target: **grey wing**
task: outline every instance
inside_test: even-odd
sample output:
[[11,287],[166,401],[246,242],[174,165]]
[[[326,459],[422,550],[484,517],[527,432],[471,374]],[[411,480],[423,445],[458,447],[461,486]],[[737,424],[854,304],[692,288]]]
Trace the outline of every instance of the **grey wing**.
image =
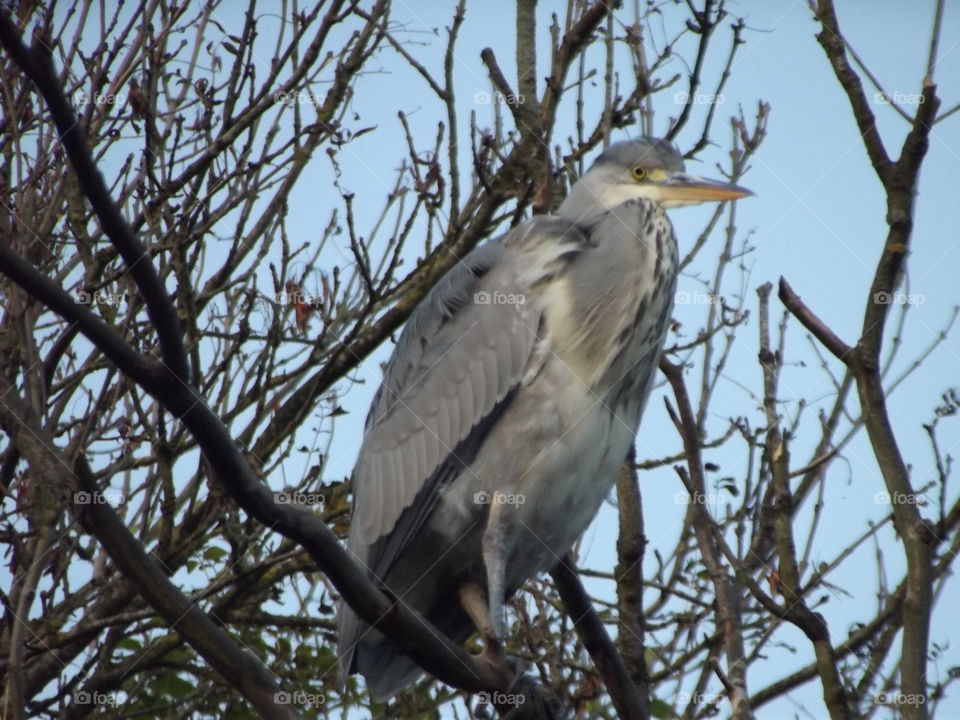
[[[535,343],[538,318],[532,304],[505,301],[518,296],[517,280],[504,258],[509,252],[499,243],[488,244],[469,255],[433,289],[417,309],[401,337],[370,414],[360,455],[353,476],[355,511],[351,526],[351,544],[369,546],[392,531],[403,512],[413,504],[429,478],[448,460],[458,465],[454,452],[460,442],[487,417],[519,381]],[[430,498],[423,498],[425,512],[433,506]]]
[[[421,492],[428,480],[459,473],[463,465],[454,451],[477,427],[489,425],[506,396],[521,383],[529,363],[538,361],[541,353],[535,353],[542,310],[537,282],[557,272],[587,245],[587,239],[574,224],[554,218],[538,218],[522,224],[498,242],[489,243],[471,252],[437,284],[415,311],[400,338],[368,417],[365,435],[353,477],[355,506],[349,545],[360,554],[394,529],[401,515],[412,506],[413,526],[418,526],[437,498]],[[394,547],[389,554],[395,556],[403,547]],[[472,444],[482,441],[473,434]],[[409,538],[398,538],[400,546]]]

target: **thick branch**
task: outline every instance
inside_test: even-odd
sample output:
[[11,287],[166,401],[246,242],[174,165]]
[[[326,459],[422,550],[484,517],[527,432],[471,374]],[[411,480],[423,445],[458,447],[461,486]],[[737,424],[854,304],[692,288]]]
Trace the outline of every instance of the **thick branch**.
[[543,143],[543,129],[540,124],[540,113],[537,92],[536,51],[536,8],[537,0],[517,0],[516,56],[518,80],[518,100],[515,114],[518,120],[518,128],[523,132],[530,132]]
[[[228,430],[195,389],[181,383],[168,383],[142,371],[138,355],[112,341],[112,336],[81,330],[115,364],[149,393],[189,429],[225,489],[245,511],[266,526],[301,544],[363,620],[374,625],[429,672],[448,684],[471,692],[504,688],[507,679],[498,676],[440,633],[425,620],[402,604],[393,602],[371,583],[363,569],[343,548],[336,537],[321,519],[309,511],[287,504],[276,504],[274,495],[250,467]],[[53,309],[71,307],[72,302],[64,291],[56,290],[21,259],[10,275],[17,283],[21,273],[27,276],[28,284],[39,299]],[[7,272],[12,251],[0,245],[0,269]]]
[[590,654],[603,678],[619,717],[625,720],[645,720],[649,717],[648,702],[641,694],[631,678],[626,666],[608,634],[579,578],[573,559],[567,554],[551,572],[558,592],[584,646]]
[[617,564],[615,570],[618,613],[618,635],[617,644],[632,679],[645,703],[649,702],[650,691],[648,669],[645,658],[645,619],[643,605],[643,559],[647,541],[644,532],[642,505],[637,476],[635,448],[631,447],[628,457],[618,476],[616,485],[619,523],[619,532],[617,544]]
[[[894,164],[887,157],[859,79],[846,60],[843,38],[832,0],[819,0],[814,13],[824,28],[818,37],[850,102],[867,151],[886,192],[888,233],[873,279],[864,315],[863,327],[852,366],[868,435],[891,500],[895,525],[903,543],[907,562],[907,594],[904,601],[903,647],[900,662],[901,691],[912,697],[927,697],[926,667],[933,596],[931,573],[933,532],[913,501],[914,495],[909,475],[890,422],[879,366],[885,323],[891,306],[889,300],[903,274],[912,233],[914,207],[920,168],[928,147],[928,139],[939,104],[931,74],[924,77],[922,98],[898,159]],[[927,717],[926,704],[913,703],[903,706],[904,717],[920,720]],[[936,47],[941,25],[936,20],[930,47]]]

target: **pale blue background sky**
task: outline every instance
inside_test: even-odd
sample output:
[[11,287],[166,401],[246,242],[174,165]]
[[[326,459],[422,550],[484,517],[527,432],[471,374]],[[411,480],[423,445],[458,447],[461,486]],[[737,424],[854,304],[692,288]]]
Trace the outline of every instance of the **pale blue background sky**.
[[[728,118],[741,108],[750,120],[760,99],[772,105],[767,138],[742,182],[758,195],[737,205],[738,247],[748,233],[753,251],[746,257],[745,304],[754,315],[741,332],[712,406],[711,437],[724,428],[728,417],[747,416],[755,428],[762,423],[756,396],[761,374],[757,362],[756,286],[784,275],[819,315],[850,343],[857,338],[867,292],[886,232],[882,190],[871,169],[846,100],[813,34],[818,31],[805,2],[729,2],[730,18],[745,16],[748,29],[717,113],[713,136],[722,146],[707,148],[688,169],[715,177],[729,136]],[[960,267],[960,112],[934,129],[922,176],[909,268],[910,293],[916,295],[891,378],[897,376],[943,329],[960,297],[957,278]],[[358,86],[352,109],[361,116],[347,126],[378,128],[341,149],[342,188],[355,193],[358,233],[367,234],[393,185],[405,146],[396,111],[407,112],[420,149],[431,148],[442,109],[421,78],[388,50],[372,60]],[[840,0],[839,16],[847,37],[889,93],[908,98],[921,92],[933,2]],[[474,94],[491,90],[479,50],[491,45],[512,84],[515,19],[513,0],[471,1],[457,47],[455,73],[464,172],[469,172],[468,127],[470,112],[476,112],[479,126],[492,126],[493,106],[475,104]],[[884,486],[864,437],[849,446],[830,472],[825,513],[811,560],[826,561],[890,509],[874,500]],[[933,478],[932,459],[921,423],[928,422],[943,390],[960,384],[960,342],[956,331],[890,399],[891,415],[917,488]],[[385,346],[367,361],[359,375],[364,384],[341,383],[339,402],[349,413],[339,419],[323,476],[330,481],[348,476],[356,458],[363,419],[391,347]],[[793,450],[797,466],[810,456],[817,410],[832,401],[832,389],[803,333],[792,327],[780,392],[786,401],[803,397],[813,404]],[[868,544],[829,580],[850,594],[834,593],[823,611],[837,644],[852,624],[871,616],[876,608],[874,547]],[[324,153],[318,153],[290,198],[290,245],[317,241],[332,212],[342,203],[332,186],[333,170]],[[393,18],[398,36],[424,65],[439,73],[453,2],[394,2]],[[666,468],[641,475],[649,548],[669,552],[682,529],[685,507],[676,497],[682,489],[672,469]],[[948,1],[936,75],[944,110],[960,102],[960,8]],[[638,439],[638,456],[643,459],[679,452],[679,441],[664,411],[661,387],[651,399]],[[787,627],[777,638],[799,649],[796,655],[770,647],[770,673],[762,662],[752,666],[748,680],[752,691],[812,660],[809,642]],[[584,537],[582,564],[609,571],[615,562],[616,510],[607,506]],[[933,672],[959,664],[957,617],[960,595],[956,583],[946,586],[930,639],[949,648]],[[762,710],[758,717],[822,717],[825,713],[815,682]],[[696,276],[709,276],[723,238],[716,232],[696,264],[681,280],[680,290],[691,295],[705,291]],[[873,103],[889,153],[896,155],[908,125],[880,101]],[[690,247],[712,209],[693,208],[672,213],[682,249]],[[683,81],[655,97],[655,133],[662,134],[681,109],[673,98],[686,87]],[[706,66],[703,92],[709,93],[726,57],[729,32],[722,26]],[[721,474],[742,478],[746,464],[737,442],[705,458],[722,466]],[[882,535],[887,575],[895,584],[903,573],[902,552],[889,531]],[[278,489],[307,471],[317,460],[296,454],[271,481]],[[541,0],[538,11],[542,78],[550,12],[563,15],[565,3]],[[683,23],[671,3],[666,3],[663,22],[646,29],[658,46]],[[688,338],[700,328],[706,306],[693,304],[676,308]],[[324,253],[324,264],[348,267],[353,261],[341,235]],[[960,420],[944,421],[940,439],[943,452],[957,454]],[[684,40],[660,77],[688,72],[681,56],[692,57],[690,40]],[[563,146],[573,127],[572,103],[560,115],[553,141]],[[243,10],[237,5],[216,14],[227,32],[237,33]],[[952,697],[940,706],[938,717],[960,717],[960,698]],[[695,118],[678,141],[687,150],[700,131]],[[262,36],[274,32],[278,19],[264,14],[257,29]],[[731,270],[725,292],[729,301],[742,280]],[[413,240],[405,269],[412,267],[420,241]],[[632,8],[617,13],[624,23],[633,23]],[[640,131],[628,128],[613,139],[634,137]],[[667,700],[675,688],[661,687],[656,695]],[[590,589],[609,594],[610,588],[595,581]],[[719,493],[715,512],[727,498]]]

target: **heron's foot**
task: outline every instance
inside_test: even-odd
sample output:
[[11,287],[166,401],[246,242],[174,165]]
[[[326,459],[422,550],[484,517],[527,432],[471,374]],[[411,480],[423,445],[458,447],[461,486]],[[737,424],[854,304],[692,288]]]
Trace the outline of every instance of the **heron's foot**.
[[[497,715],[503,720],[568,720],[570,714],[558,697],[550,693],[538,682],[534,676],[526,672],[527,662],[518,656],[507,655],[502,652],[495,662],[504,664],[495,666],[498,671],[507,673],[504,678],[503,690],[483,692],[478,695],[480,703],[476,717],[481,718],[493,717],[484,713],[489,706],[496,707]],[[488,647],[479,657],[483,658],[493,651]]]
[[503,720],[563,720],[569,716],[560,699],[551,694],[532,676],[523,672],[522,662],[517,659],[510,664],[518,672],[509,693],[493,693],[494,703]]
[[502,641],[494,635],[482,635],[484,648],[478,657],[483,662],[489,665],[496,671],[500,673],[508,672],[512,672]]

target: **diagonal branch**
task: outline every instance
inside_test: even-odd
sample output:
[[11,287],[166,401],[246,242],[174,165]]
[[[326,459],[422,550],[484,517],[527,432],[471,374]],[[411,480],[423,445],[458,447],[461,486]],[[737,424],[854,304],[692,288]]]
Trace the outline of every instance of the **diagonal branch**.
[[869,158],[875,170],[882,180],[887,177],[890,170],[891,162],[876,125],[876,119],[871,109],[859,77],[850,64],[846,56],[845,44],[832,0],[818,0],[814,7],[814,14],[823,29],[816,36],[828,58],[838,80],[847,95],[860,133]]
[[619,717],[625,720],[646,720],[649,716],[648,702],[641,694],[632,679],[623,660],[606,630],[579,578],[575,563],[569,554],[564,556],[551,573],[558,592],[583,644],[596,664],[597,669],[603,678]]
[[844,363],[850,363],[852,348],[845,343],[805,304],[788,283],[782,276],[779,281],[779,288],[778,295],[785,307],[833,354]]
[[[394,602],[370,582],[360,564],[350,556],[321,518],[308,511],[289,504],[278,503],[266,484],[254,472],[227,428],[191,385],[170,382],[142,369],[139,356],[129,348],[115,342],[111,334],[97,330],[98,324],[89,321],[81,330],[112,362],[182,422],[195,438],[222,486],[251,517],[303,546],[362,619],[378,628],[425,669],[447,684],[472,692],[488,689],[506,689],[510,681],[477,660],[434,628],[422,617],[402,604]],[[54,310],[70,308],[73,304],[68,294],[41,275],[7,247],[0,246],[0,270]],[[82,317],[75,311],[63,317],[72,320]]]
[[683,441],[687,467],[678,464],[675,469],[690,493],[693,530],[705,565],[715,589],[717,626],[722,629],[728,676],[735,690],[730,695],[733,719],[740,720],[752,717],[746,682],[746,655],[744,647],[743,622],[740,604],[740,589],[722,563],[715,523],[704,508],[707,495],[705,476],[695,417],[683,377],[683,367],[661,358],[659,366],[673,391],[677,406],[677,411],[665,400],[668,413]]

